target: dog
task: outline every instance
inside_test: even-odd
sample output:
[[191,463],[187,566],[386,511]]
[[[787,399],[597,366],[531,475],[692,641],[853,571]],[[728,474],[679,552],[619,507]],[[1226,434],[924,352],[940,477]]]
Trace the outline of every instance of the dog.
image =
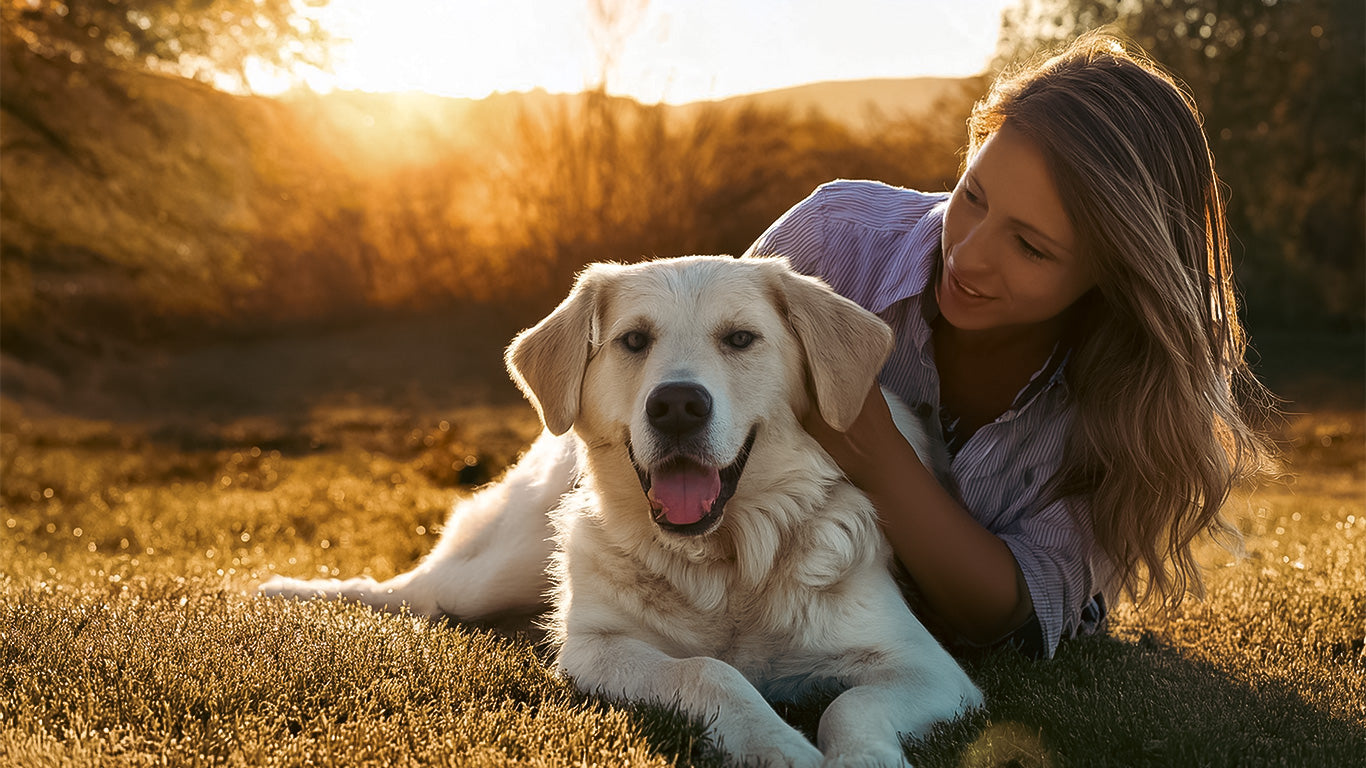
[[[891,331],[879,318],[780,260],[698,256],[623,265],[597,264],[583,271],[570,294],[548,317],[515,338],[505,354],[510,373],[539,413],[546,430],[504,479],[456,507],[436,549],[413,570],[389,580],[304,581],[276,578],[261,586],[262,594],[353,598],[375,607],[472,619],[535,610],[551,595],[548,625],[558,650],[556,669],[583,689],[609,697],[671,704],[710,723],[709,734],[733,760],[774,765],[900,765],[903,742],[982,704],[982,695],[955,660],[910,612],[892,574],[892,556],[871,503],[800,425],[812,408],[836,430],[851,425],[892,345]],[[776,713],[769,701],[791,701],[840,690],[821,716],[815,746]],[[933,453],[923,430],[904,407],[895,406],[898,425],[926,461]]]

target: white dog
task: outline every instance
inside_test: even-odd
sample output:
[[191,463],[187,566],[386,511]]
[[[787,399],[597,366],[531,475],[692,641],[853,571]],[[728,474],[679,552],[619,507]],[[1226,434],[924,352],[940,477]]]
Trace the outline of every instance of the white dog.
[[[376,607],[477,618],[536,609],[552,587],[559,670],[581,687],[613,697],[671,703],[711,723],[710,733],[733,759],[780,765],[897,765],[903,761],[901,736],[924,736],[933,725],[982,704],[980,691],[908,609],[890,572],[891,554],[871,504],[800,425],[813,406],[836,429],[850,425],[890,348],[891,332],[880,320],[816,280],[797,275],[781,260],[690,257],[629,266],[595,265],[584,271],[572,293],[551,315],[513,341],[506,358],[514,377],[536,407],[548,431],[503,480],[455,509],[435,551],[411,571],[389,580],[305,581],[276,578],[261,587],[263,594],[350,597]],[[780,718],[765,700],[792,700],[832,687],[843,691],[821,716],[816,747]],[[898,420],[924,458],[925,439],[912,420]]]

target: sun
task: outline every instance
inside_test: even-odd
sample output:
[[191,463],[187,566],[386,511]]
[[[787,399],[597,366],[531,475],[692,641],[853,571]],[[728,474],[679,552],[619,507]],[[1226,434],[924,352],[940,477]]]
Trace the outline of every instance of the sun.
[[495,92],[539,89],[572,92],[585,88],[592,58],[580,3],[539,3],[528,0],[476,0],[456,3],[445,0],[392,0],[383,4],[362,0],[333,0],[326,6],[309,12],[339,40],[332,52],[332,71],[272,72],[261,66],[248,68],[248,80],[255,93],[279,93],[301,84],[321,93],[335,89],[383,92],[419,92],[479,99]]

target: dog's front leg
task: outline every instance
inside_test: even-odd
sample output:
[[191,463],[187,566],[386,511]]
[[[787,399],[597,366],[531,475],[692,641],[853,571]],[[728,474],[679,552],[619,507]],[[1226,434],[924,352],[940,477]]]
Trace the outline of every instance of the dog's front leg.
[[853,686],[834,700],[821,717],[817,740],[826,758],[825,766],[906,766],[901,738],[927,736],[936,723],[949,721],[982,704],[981,692],[942,649],[935,649],[945,657],[937,663],[906,667],[882,666],[865,670],[854,682]]
[[782,720],[749,681],[735,667],[712,657],[674,658],[643,641],[618,634],[570,635],[560,653],[557,668],[580,688],[612,698],[677,705],[683,711],[709,724],[708,734],[736,763],[796,767],[821,765],[823,758],[819,750],[795,729]]

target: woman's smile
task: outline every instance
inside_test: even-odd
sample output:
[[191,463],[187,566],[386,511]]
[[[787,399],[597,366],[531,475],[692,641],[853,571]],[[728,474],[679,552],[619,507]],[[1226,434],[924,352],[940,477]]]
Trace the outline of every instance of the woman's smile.
[[986,301],[991,299],[992,297],[975,288],[968,283],[963,281],[954,271],[951,266],[946,266],[946,273],[950,286],[968,300]]

